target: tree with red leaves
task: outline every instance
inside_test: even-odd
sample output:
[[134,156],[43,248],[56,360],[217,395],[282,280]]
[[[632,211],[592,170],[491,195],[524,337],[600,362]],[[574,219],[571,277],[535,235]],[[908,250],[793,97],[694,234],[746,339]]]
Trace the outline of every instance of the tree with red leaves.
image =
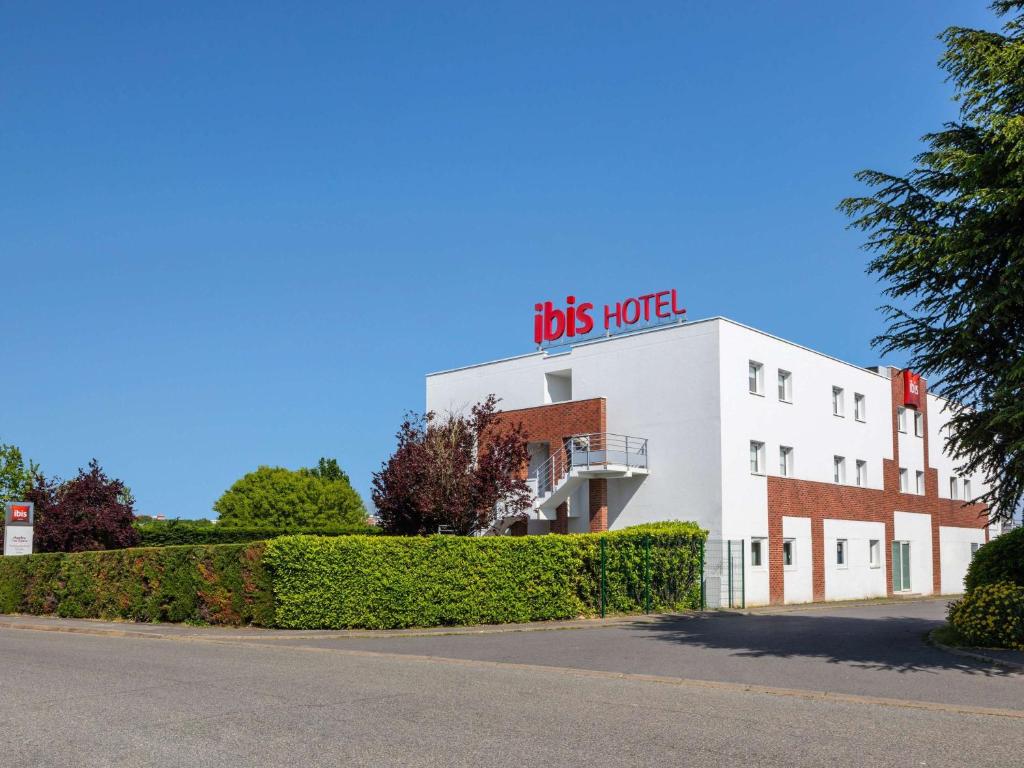
[[140,538],[132,523],[134,517],[132,493],[122,481],[108,478],[94,458],[87,471],[79,469],[78,476],[65,482],[45,478],[41,473],[36,473],[25,499],[35,504],[34,550],[41,552],[72,552],[124,548],[138,545]]
[[500,418],[496,396],[490,394],[484,401],[473,406],[467,414],[449,414],[441,420],[432,411],[422,415],[408,414],[397,434],[398,445],[394,454],[373,477],[373,498],[381,528],[385,533],[400,535],[424,535],[446,530],[462,536],[487,531],[497,520],[509,517],[523,519],[534,497],[523,476],[528,460],[527,437],[521,424],[509,424]]

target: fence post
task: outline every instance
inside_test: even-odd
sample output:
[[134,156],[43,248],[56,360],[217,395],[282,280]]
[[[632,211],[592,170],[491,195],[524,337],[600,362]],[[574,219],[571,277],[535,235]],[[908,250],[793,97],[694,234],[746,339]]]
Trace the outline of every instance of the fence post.
[[699,573],[700,585],[700,602],[701,610],[706,610],[707,606],[706,601],[705,563],[705,556],[706,540],[702,539],[700,546],[700,569]]
[[600,571],[600,614],[603,619],[606,613],[606,564],[607,560],[606,549],[606,537],[600,538],[600,558],[601,562]]
[[651,542],[649,534],[644,537],[644,579],[645,593],[644,597],[645,613],[650,613],[650,591],[651,583],[650,554]]
[[728,579],[728,608],[734,608],[733,573],[733,565],[732,540],[727,540],[728,558],[727,556]]
[[740,569],[741,583],[741,608],[745,610],[745,549],[745,539],[740,539],[741,553],[741,565]]

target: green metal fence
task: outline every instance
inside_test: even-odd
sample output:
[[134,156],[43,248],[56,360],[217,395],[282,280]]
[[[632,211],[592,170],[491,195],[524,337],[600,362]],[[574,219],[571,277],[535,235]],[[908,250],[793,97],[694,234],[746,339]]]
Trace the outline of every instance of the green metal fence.
[[702,561],[701,600],[701,608],[745,608],[745,591],[746,549],[744,540],[733,540],[709,538],[706,543]]

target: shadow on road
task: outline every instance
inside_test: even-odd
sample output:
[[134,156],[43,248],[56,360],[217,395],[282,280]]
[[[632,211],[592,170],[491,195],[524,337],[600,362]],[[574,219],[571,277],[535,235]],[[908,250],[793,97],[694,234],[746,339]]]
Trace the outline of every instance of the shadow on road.
[[999,677],[1021,675],[1000,668],[988,667],[925,644],[925,635],[942,623],[934,620],[910,617],[858,617],[812,614],[762,614],[748,615],[722,612],[663,617],[643,627],[658,641],[683,644],[688,646],[733,651],[730,655],[751,658],[811,658],[863,668],[903,672],[953,670],[967,674]]

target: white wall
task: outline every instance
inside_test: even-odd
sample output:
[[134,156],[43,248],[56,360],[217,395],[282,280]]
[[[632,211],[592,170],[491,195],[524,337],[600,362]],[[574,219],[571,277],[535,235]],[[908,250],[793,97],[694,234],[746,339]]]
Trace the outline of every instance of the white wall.
[[[885,537],[885,524],[880,522],[855,521],[826,519],[824,523],[824,538],[825,600],[843,600],[887,596],[885,557],[886,548],[890,546]],[[837,542],[840,538],[847,541],[846,567],[839,567],[837,563]],[[871,539],[879,542],[879,567],[871,567],[869,546]]]
[[948,437],[948,426],[951,415],[947,401],[934,395],[927,394],[929,414],[927,428],[929,442],[930,464],[938,472],[938,495],[942,498],[951,498],[949,477],[954,476],[958,477],[958,498],[964,498],[963,479],[968,478],[971,483],[971,496],[976,498],[986,492],[987,488],[982,477],[978,475],[968,476],[959,471],[959,462],[950,456],[946,449]]
[[813,601],[813,557],[810,518],[794,517],[783,517],[783,537],[794,539],[796,547],[793,567],[784,567],[784,591],[785,603],[804,603]]
[[911,577],[911,593],[926,595],[933,593],[933,565],[931,515],[927,514],[903,512],[897,511],[894,515],[894,540],[910,541]]
[[985,529],[940,526],[940,545],[941,593],[946,594],[956,594],[964,592],[964,578],[972,557],[972,544],[985,544]]

